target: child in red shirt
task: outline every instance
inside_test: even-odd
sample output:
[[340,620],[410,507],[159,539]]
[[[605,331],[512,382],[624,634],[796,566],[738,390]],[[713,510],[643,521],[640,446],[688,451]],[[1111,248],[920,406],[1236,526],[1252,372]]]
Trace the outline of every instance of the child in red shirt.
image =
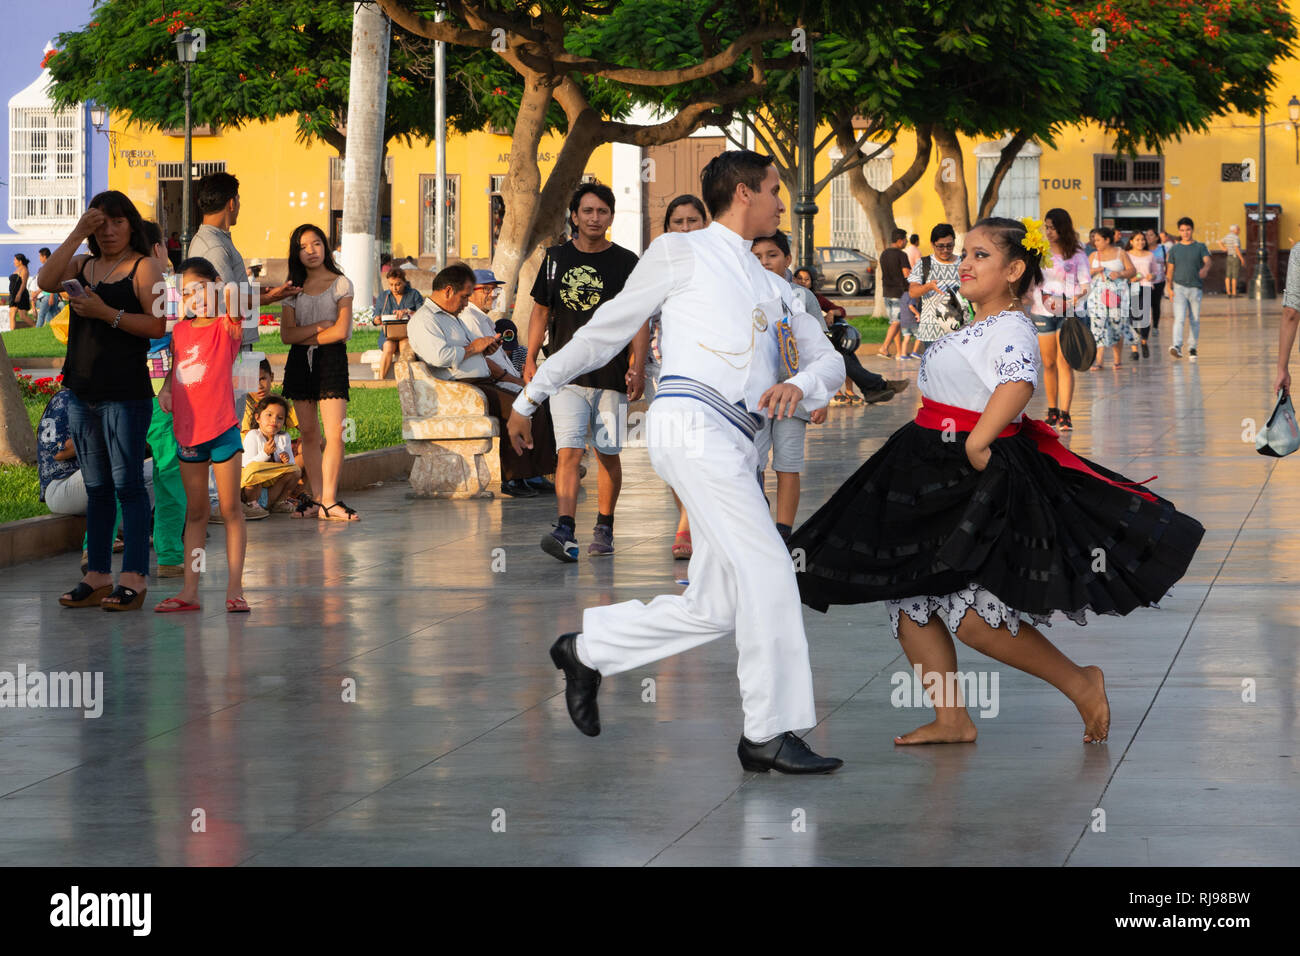
[[242,573],[245,556],[246,536],[240,490],[243,447],[235,411],[232,372],[240,346],[242,330],[239,321],[223,313],[218,273],[208,260],[191,257],[181,264],[182,316],[174,328],[172,340],[172,367],[158,397],[160,408],[172,413],[182,480],[188,502],[184,536],[185,560],[183,590],[179,595],[160,602],[154,610],[161,613],[198,610],[198,588],[209,509],[208,486],[209,465],[215,475],[221,510],[225,521],[228,574],[226,608],[229,613],[250,611],[242,593]]

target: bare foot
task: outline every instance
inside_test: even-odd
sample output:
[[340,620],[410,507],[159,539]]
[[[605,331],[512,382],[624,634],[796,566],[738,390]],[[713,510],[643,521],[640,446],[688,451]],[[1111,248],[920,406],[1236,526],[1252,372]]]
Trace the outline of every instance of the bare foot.
[[1084,742],[1093,743],[1105,742],[1108,737],[1110,718],[1110,707],[1105,691],[1103,671],[1095,665],[1082,668],[1088,681],[1090,690],[1075,703],[1085,723]]
[[960,717],[954,722],[941,723],[937,720],[918,728],[910,733],[902,736],[895,736],[894,743],[902,745],[971,742],[975,741],[977,734],[977,727],[963,708],[960,712]]

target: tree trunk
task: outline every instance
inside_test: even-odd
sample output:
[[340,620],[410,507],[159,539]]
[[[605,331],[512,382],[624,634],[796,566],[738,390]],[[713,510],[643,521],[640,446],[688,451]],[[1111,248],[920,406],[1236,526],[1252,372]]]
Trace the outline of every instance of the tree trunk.
[[998,162],[980,200],[976,221],[990,216],[998,201],[1000,187],[1022,147],[1029,140],[1029,131],[1020,129],[1001,151]]
[[[931,131],[926,125],[916,128],[916,148],[913,160],[907,169],[884,190],[877,190],[868,183],[863,165],[846,171],[851,193],[864,211],[876,242],[877,249],[882,251],[888,246],[890,233],[896,226],[892,208],[894,202],[916,183],[928,165],[932,147]],[[837,123],[837,141],[842,151],[852,149],[855,143],[851,123]],[[883,284],[877,269],[876,293],[874,311],[878,314],[883,312]]]
[[935,188],[943,206],[945,219],[955,230],[958,250],[960,249],[964,236],[970,228],[968,192],[964,171],[964,158],[961,146],[955,134],[944,126],[934,126],[933,136],[939,152],[939,166],[935,176]]
[[372,306],[378,290],[378,253],[377,218],[383,155],[390,31],[390,20],[375,4],[356,2],[354,11],[349,88],[347,137],[349,148],[344,155],[344,191],[341,268],[354,285],[354,311]]
[[34,464],[37,460],[37,442],[17,382],[5,345],[0,336],[0,395],[0,464]]
[[556,162],[537,198],[531,233],[525,247],[530,253],[520,272],[520,294],[517,299],[513,318],[522,338],[527,341],[527,326],[534,300],[523,290],[530,289],[539,269],[546,247],[559,243],[564,238],[569,204],[594,150],[606,140],[602,133],[602,121],[594,110],[586,109],[572,122]]
[[[497,307],[504,314],[509,314],[517,290],[524,260],[532,250],[529,244],[541,189],[541,175],[537,160],[538,149],[546,128],[546,115],[552,100],[555,81],[534,73],[525,76],[524,91],[514,127],[508,169],[501,189],[505,208],[503,222],[492,257],[492,270],[503,283]],[[525,325],[517,323],[522,337],[526,340]]]

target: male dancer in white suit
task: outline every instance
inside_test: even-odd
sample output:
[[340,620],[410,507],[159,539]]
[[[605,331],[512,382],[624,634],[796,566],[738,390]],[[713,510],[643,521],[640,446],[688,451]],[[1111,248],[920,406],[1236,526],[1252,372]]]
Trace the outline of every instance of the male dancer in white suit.
[[[757,454],[752,440],[764,416],[789,417],[801,400],[809,410],[824,407],[845,377],[844,362],[822,332],[822,323],[804,313],[789,284],[763,269],[749,248],[754,237],[775,233],[784,207],[779,197],[779,177],[771,158],[748,151],[728,151],[713,159],[701,174],[702,194],[714,221],[702,231],[664,234],[652,243],[618,295],[600,306],[586,326],[540,368],[515,403],[507,428],[516,448],[531,447],[530,414],[567,382],[604,362],[626,345],[655,310],[662,312],[662,375],[646,424],[650,459],[657,473],[675,490],[691,516],[694,548],[686,593],[585,609],[582,632],[560,636],[550,655],[566,676],[566,701],[571,718],[583,733],[594,737],[600,730],[596,694],[602,675],[627,671],[716,639],[734,636],[739,650],[738,672],[744,712],[744,731],[737,751],[745,770],[828,774],[843,764],[840,759],[817,756],[794,731],[815,726],[813,687],[799,595],[791,561],[756,480]],[[778,385],[778,325],[789,321],[799,353],[798,373]]]

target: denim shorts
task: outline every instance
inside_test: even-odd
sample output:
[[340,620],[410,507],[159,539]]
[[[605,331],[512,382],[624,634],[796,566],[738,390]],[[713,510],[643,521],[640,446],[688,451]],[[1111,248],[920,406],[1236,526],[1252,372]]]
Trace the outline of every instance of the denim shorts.
[[224,463],[243,451],[243,445],[237,424],[215,438],[194,446],[178,446],[178,457],[180,461],[188,463]]
[[1048,315],[1032,314],[1031,317],[1040,335],[1053,334],[1061,328],[1067,316],[1063,315],[1059,316]]

